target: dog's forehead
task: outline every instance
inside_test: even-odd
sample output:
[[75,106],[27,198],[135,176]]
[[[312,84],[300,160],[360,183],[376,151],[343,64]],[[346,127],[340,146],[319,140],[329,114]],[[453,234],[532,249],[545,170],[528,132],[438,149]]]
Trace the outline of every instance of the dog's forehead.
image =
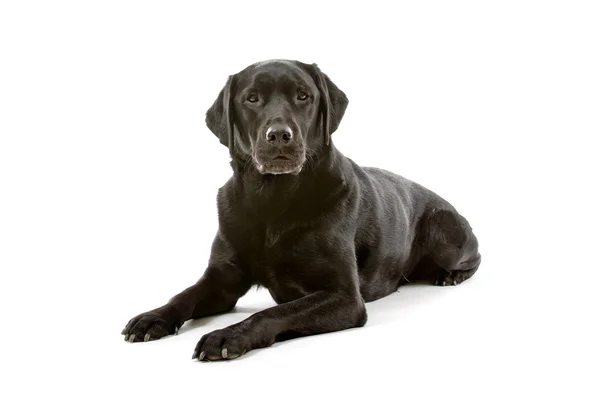
[[270,60],[257,63],[250,66],[239,73],[240,81],[246,85],[272,86],[287,85],[297,85],[301,84],[313,86],[314,82],[311,76],[296,62],[287,60]]

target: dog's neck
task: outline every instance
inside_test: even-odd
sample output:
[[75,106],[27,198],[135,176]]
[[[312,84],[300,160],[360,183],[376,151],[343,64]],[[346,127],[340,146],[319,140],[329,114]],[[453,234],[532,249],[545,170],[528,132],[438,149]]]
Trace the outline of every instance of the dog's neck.
[[282,212],[293,206],[297,212],[301,209],[323,206],[334,202],[336,198],[346,191],[349,183],[347,179],[348,170],[352,168],[348,159],[330,142],[329,146],[320,149],[306,161],[301,172],[297,175],[289,174],[278,175],[262,174],[258,171],[250,158],[235,157],[231,163],[233,171],[233,190],[239,194],[238,198],[246,200],[255,207],[264,207],[274,213]]

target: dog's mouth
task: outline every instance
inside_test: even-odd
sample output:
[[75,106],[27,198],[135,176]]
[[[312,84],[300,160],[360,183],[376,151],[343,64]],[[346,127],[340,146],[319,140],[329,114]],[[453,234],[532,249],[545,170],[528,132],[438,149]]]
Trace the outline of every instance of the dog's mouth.
[[292,174],[296,175],[301,172],[305,159],[304,154],[298,157],[293,157],[286,155],[280,154],[265,161],[256,156],[255,163],[258,170],[261,174],[272,174],[276,175],[287,174]]

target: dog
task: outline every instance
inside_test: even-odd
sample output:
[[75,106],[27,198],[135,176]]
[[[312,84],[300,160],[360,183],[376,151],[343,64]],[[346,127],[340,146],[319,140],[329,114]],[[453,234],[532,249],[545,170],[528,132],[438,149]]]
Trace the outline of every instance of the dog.
[[271,60],[254,64],[231,76],[206,114],[206,125],[229,150],[233,175],[217,193],[219,228],[212,245],[208,266],[198,282],[172,298],[163,306],[133,317],[122,332],[128,342],[155,340],[177,332],[185,321],[228,312],[252,286],[266,287],[278,305],[256,313],[236,324],[204,335],[197,344],[192,358],[202,361],[228,360],[236,358],[253,349],[268,347],[277,341],[364,326],[367,320],[365,303],[387,296],[408,282],[423,281],[442,286],[459,284],[476,273],[481,261],[477,240],[469,223],[444,199],[418,184],[383,169],[360,167],[336,149],[330,138],[340,124],[348,104],[347,96],[316,65],[287,60]]

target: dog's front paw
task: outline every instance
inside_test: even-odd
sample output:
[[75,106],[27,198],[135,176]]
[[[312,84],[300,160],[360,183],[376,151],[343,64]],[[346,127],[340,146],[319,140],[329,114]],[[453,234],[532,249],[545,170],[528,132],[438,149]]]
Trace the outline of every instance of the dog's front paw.
[[125,341],[131,342],[135,342],[156,340],[161,338],[178,332],[179,326],[177,316],[174,309],[167,305],[139,315],[130,320],[121,333],[125,336]]
[[250,333],[238,324],[219,330],[214,331],[203,336],[197,345],[193,354],[192,359],[197,359],[200,361],[213,361],[230,359],[234,359],[257,347],[265,347],[273,343],[273,341],[267,340],[261,340],[260,343],[252,338]]

